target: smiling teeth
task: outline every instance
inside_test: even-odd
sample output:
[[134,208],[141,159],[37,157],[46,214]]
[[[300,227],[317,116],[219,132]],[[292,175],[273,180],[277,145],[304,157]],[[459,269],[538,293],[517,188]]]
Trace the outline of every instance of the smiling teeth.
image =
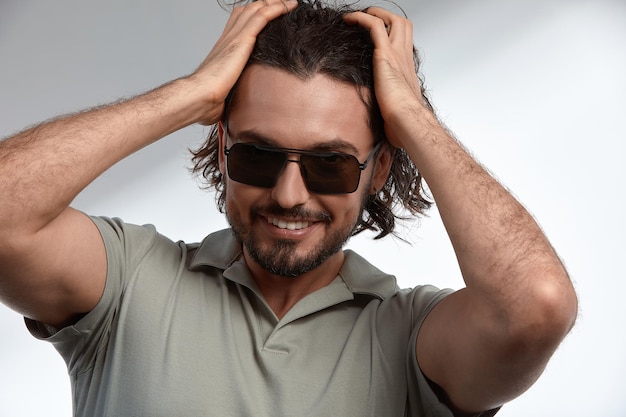
[[298,221],[294,222],[289,222],[275,218],[268,218],[268,222],[277,227],[281,229],[296,230],[307,228],[309,226],[309,222]]

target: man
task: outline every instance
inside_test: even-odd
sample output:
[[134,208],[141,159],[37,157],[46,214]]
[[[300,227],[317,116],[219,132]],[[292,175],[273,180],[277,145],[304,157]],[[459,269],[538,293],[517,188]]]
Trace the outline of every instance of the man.
[[[130,100],[44,123],[0,143],[0,294],[4,302],[26,316],[32,334],[53,342],[68,364],[73,384],[75,415],[279,415],[416,416],[487,415],[531,386],[576,318],[576,296],[562,264],[531,216],[463,150],[434,116],[415,71],[411,23],[378,7],[362,11],[336,10],[314,2],[267,0],[235,8],[220,39],[195,73]],[[121,159],[168,134],[192,123],[216,125],[206,144],[194,154],[195,167],[215,187],[232,229],[209,235],[201,244],[173,243],[150,228],[130,225],[118,220],[89,217],[68,207],[73,198],[102,172]],[[399,291],[394,281],[342,246],[351,235],[363,229],[377,229],[382,236],[393,231],[395,203],[417,214],[427,207],[413,163],[427,181],[455,249],[467,288],[453,293],[425,286]]]

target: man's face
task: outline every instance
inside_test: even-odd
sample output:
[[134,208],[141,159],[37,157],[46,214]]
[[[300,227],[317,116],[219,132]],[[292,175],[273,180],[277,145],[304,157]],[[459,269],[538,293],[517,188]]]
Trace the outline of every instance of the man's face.
[[[314,193],[308,190],[301,175],[299,163],[288,162],[272,188],[261,188],[234,181],[227,175],[225,155],[220,151],[220,169],[226,181],[226,213],[231,226],[242,243],[246,260],[254,262],[273,274],[284,276],[298,276],[316,268],[332,257],[341,256],[340,250],[360,218],[364,200],[374,189],[381,189],[387,175],[388,166],[376,156],[362,173],[358,188],[354,193],[330,195]],[[220,150],[241,142],[283,148],[317,151],[337,151],[354,155],[362,163],[374,147],[374,138],[368,123],[368,112],[355,87],[336,81],[325,75],[318,75],[304,81],[291,74],[270,67],[252,66],[243,73],[231,107],[227,133],[220,128]],[[299,160],[300,154],[289,154],[289,160]]]

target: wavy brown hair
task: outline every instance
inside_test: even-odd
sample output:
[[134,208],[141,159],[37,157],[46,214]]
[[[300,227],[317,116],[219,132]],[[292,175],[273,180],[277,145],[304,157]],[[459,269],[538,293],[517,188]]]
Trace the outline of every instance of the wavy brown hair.
[[[376,142],[387,142],[382,115],[375,99],[372,61],[374,47],[368,29],[343,23],[343,15],[355,11],[354,4],[341,6],[325,4],[319,0],[299,0],[299,6],[291,12],[269,22],[258,36],[256,44],[247,65],[261,65],[280,69],[306,80],[317,74],[324,74],[335,79],[355,86],[368,109],[370,126]],[[422,178],[414,164],[402,149],[394,149],[391,170],[383,188],[367,198],[360,220],[353,231],[353,235],[369,229],[378,232],[375,240],[395,231],[396,219],[407,219],[401,213],[408,213],[415,216],[423,214],[433,204],[424,191]],[[219,145],[217,126],[214,125],[202,146],[192,152],[192,172],[203,177],[207,188],[215,188],[217,208],[223,213],[225,200],[225,182],[218,166]],[[226,99],[222,120],[227,123],[230,106],[238,87],[237,83]],[[423,101],[432,110],[432,106],[425,93],[423,80],[419,72],[419,59],[414,49],[416,74],[421,80]],[[246,0],[226,4],[218,0],[222,8],[251,2]]]

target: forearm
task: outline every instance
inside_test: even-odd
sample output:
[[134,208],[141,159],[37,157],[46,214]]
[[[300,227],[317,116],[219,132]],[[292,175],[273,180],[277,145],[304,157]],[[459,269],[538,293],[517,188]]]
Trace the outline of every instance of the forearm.
[[407,151],[428,183],[455,251],[467,287],[475,296],[488,303],[504,318],[514,318],[517,314],[532,318],[532,309],[546,301],[543,297],[550,297],[555,294],[570,299],[575,304],[571,283],[558,257],[540,228],[526,209],[477,162],[468,154],[427,109],[416,106],[414,112],[414,125],[405,134],[412,139],[403,142]]
[[148,93],[129,100],[62,117],[26,130],[0,143],[0,225],[5,232],[7,228],[27,228],[29,233],[37,231],[61,213],[80,191],[112,165],[134,152],[166,135],[202,118],[203,103],[194,96],[189,80],[181,79],[165,85]]

